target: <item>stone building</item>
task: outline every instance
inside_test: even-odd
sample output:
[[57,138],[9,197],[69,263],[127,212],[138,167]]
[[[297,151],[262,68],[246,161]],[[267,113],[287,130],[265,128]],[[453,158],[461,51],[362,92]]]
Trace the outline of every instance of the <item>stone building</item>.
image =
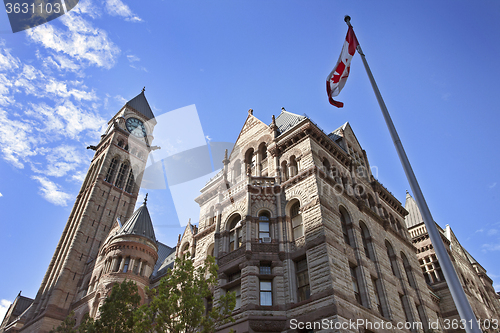
[[[484,323],[483,327],[485,332],[498,332],[500,328],[494,329],[496,323],[500,323],[500,298],[493,288],[493,282],[488,276],[485,269],[475,260],[459,242],[449,225],[443,229],[436,223],[438,229],[452,261],[453,265],[477,319]],[[458,313],[435,252],[430,240],[427,230],[415,200],[407,192],[405,206],[409,213],[406,217],[405,222],[416,249],[418,259],[425,279],[431,291],[439,301],[439,316],[444,320],[452,321],[460,320]]]
[[[199,226],[189,223],[174,248],[157,241],[145,199],[143,205],[133,212],[149,151],[159,148],[151,145],[156,121],[143,92],[128,102],[110,121],[108,128],[97,146],[89,170],[52,260],[35,299],[18,298],[0,326],[0,332],[47,332],[60,323],[70,311],[75,311],[77,324],[86,313],[94,317],[113,284],[130,278],[140,287],[142,302],[148,301],[143,292],[144,286],[155,286],[172,266],[175,257],[186,255],[200,266],[208,255],[214,255],[219,266],[219,283],[206,306],[216,303],[222,293],[235,292],[237,301],[234,313],[235,323],[221,327],[219,332],[311,332],[423,332],[429,330],[429,323],[437,322],[445,299],[428,286],[416,254],[416,249],[404,222],[408,212],[394,196],[372,175],[366,154],[348,122],[329,134],[325,133],[310,119],[284,110],[268,125],[255,117],[251,109],[231,152],[226,152],[222,170],[203,187],[196,201],[200,206]],[[405,322],[423,322],[421,327],[403,328]]]
[[[198,233],[184,233],[178,244],[179,254],[189,252],[198,265],[212,252],[219,264],[220,282],[214,293],[215,301],[221,293],[234,291],[238,297],[234,316],[236,322],[221,328],[221,332],[227,332],[232,328],[239,332],[291,332],[334,331],[330,328],[342,327],[341,332],[411,332],[405,329],[388,329],[372,324],[384,321],[393,324],[416,321],[424,323],[421,333],[429,321],[437,321],[438,304],[432,298],[418,264],[414,247],[403,222],[407,212],[393,195],[372,176],[367,158],[348,122],[330,134],[325,133],[307,117],[289,113],[283,109],[269,126],[256,118],[251,109],[232,152],[223,161],[224,169],[207,183],[196,200],[201,208]],[[364,323],[354,328],[348,325],[350,321]]]

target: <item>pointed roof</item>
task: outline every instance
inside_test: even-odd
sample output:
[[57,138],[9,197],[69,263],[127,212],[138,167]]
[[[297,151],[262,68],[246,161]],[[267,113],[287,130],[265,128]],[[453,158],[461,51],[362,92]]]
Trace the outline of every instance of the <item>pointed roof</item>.
[[275,122],[278,129],[278,135],[282,134],[293,127],[300,122],[307,118],[306,116],[296,115],[298,114],[291,113],[282,108],[281,111],[280,115],[279,115],[275,118]]
[[405,209],[410,213],[405,217],[405,221],[407,228],[414,226],[423,222],[423,219],[420,211],[415,200],[410,194],[407,190],[406,194]]
[[147,199],[147,194],[144,202],[132,215],[124,224],[117,233],[116,237],[117,236],[124,235],[136,235],[143,236],[156,243],[156,239],[152,222],[147,207],[146,203]]
[[134,109],[146,117],[146,118],[151,119],[155,118],[153,113],[146,98],[144,93],[146,89],[143,89],[141,93],[126,103],[126,105]]

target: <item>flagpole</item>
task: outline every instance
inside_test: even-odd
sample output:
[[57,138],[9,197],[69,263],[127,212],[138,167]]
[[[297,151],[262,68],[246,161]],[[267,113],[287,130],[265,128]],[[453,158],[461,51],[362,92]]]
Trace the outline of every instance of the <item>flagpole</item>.
[[[452,296],[461,319],[465,322],[465,328],[467,333],[482,333],[480,328],[454,268],[426,202],[401,142],[383,99],[372,74],[358,41],[357,50],[361,57],[365,68],[393,141],[416,201],[421,213],[433,246]],[[345,16],[344,21],[351,27],[349,16]],[[456,322],[460,327],[463,322]]]

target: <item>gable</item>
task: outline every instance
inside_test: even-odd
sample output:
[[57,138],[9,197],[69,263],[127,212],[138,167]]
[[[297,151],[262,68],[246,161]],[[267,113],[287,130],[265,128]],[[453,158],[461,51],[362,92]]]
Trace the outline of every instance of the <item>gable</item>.
[[[250,112],[240,132],[233,148],[229,156],[229,160],[233,161],[235,159],[239,156],[244,154],[245,151],[250,148],[258,149],[258,144],[263,140],[260,140],[263,135],[268,135],[270,140],[272,137],[272,131],[270,127],[254,116]],[[257,138],[261,141],[256,141]]]

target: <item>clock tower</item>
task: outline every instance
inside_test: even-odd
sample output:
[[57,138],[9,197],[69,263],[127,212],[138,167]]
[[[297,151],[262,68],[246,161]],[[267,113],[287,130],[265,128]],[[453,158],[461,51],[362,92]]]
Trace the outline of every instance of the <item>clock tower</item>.
[[95,153],[84,181],[47,271],[34,301],[27,313],[27,317],[22,332],[47,332],[58,325],[69,314],[71,305],[86,295],[88,283],[83,279],[87,272],[92,271],[99,249],[108,235],[112,225],[118,219],[125,222],[133,213],[149,152],[156,148],[151,146],[153,139],[153,130],[156,123],[153,113],[145,97],[143,88],[141,93],[126,103],[110,121],[106,130],[97,146],[89,146]]

